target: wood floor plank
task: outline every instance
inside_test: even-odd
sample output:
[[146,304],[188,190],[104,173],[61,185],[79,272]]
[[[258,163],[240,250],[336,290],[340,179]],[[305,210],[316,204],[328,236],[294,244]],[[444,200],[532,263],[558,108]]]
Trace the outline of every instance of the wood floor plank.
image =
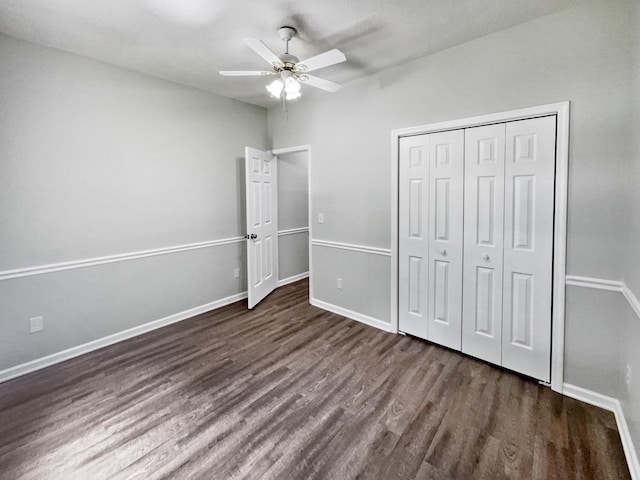
[[392,335],[308,305],[308,281],[301,281],[279,289],[250,312],[242,301],[4,383],[0,385],[0,480],[205,479],[299,480],[320,479],[444,480],[453,479],[629,479],[629,475],[613,414],[562,396],[530,380],[444,348],[411,337]]

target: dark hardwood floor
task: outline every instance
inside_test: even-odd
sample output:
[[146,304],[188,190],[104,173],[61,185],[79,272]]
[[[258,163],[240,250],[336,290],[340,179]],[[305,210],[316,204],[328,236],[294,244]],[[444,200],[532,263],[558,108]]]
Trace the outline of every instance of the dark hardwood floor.
[[5,479],[347,479],[630,479],[613,414],[562,396],[536,383],[456,353],[413,338],[389,334],[308,305],[306,280],[279,289],[252,311],[246,311],[246,302],[236,303],[0,385],[0,478]]

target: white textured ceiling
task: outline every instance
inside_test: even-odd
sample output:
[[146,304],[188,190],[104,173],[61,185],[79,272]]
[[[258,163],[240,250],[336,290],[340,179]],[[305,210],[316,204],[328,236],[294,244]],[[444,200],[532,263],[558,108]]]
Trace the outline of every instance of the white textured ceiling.
[[277,29],[284,24],[296,27],[300,33],[290,44],[290,52],[302,59],[336,47],[346,54],[347,62],[314,72],[319,76],[341,83],[444,49],[577,4],[583,0],[246,0],[1,0],[0,5],[0,32],[33,42],[82,55],[179,83],[266,107],[278,102],[269,98],[265,89],[266,78],[233,78],[219,76],[218,70],[260,70],[269,66],[243,43],[242,37],[258,37],[277,53],[284,51],[284,44],[277,35]]

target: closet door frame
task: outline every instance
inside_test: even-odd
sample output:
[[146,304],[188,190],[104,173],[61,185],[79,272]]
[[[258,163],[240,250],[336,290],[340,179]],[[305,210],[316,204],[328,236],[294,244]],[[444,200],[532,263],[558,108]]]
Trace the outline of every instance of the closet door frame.
[[552,115],[556,116],[557,131],[556,136],[555,190],[554,213],[552,316],[551,375],[551,389],[559,393],[563,392],[564,336],[565,322],[565,295],[567,216],[569,120],[570,110],[570,101],[565,101],[455,120],[393,130],[391,136],[391,271],[391,331],[398,333],[398,236],[399,215],[398,206],[399,182],[399,139],[403,137],[426,134]]

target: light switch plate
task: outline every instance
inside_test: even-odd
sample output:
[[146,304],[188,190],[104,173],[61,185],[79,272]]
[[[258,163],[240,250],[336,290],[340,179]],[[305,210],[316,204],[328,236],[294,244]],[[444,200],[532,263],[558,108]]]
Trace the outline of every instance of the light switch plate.
[[44,328],[44,321],[43,316],[39,316],[31,318],[30,318],[29,322],[30,328],[30,333],[34,333],[42,331]]

